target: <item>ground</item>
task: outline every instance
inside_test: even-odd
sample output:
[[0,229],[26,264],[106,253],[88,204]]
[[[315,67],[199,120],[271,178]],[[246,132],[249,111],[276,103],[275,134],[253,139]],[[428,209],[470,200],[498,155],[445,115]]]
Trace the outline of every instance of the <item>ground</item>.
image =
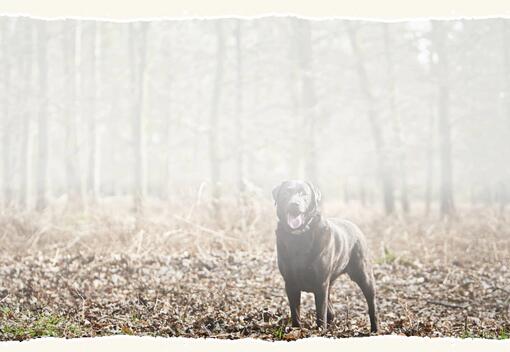
[[[277,268],[274,240],[274,217],[252,207],[247,210],[244,223],[223,222],[221,227],[215,228],[210,221],[193,222],[194,216],[161,214],[132,221],[121,214],[117,216],[100,212],[58,217],[53,211],[35,218],[31,215],[3,215],[3,231],[0,240],[6,244],[0,256],[0,340],[21,340],[42,336],[80,337],[119,334],[140,335],[233,338],[252,337],[274,340],[318,336],[348,337],[369,335],[369,327],[365,301],[359,289],[345,275],[336,282],[331,296],[336,314],[335,321],[325,332],[315,327],[313,295],[303,294],[302,329],[290,329],[289,311],[281,276]],[[426,217],[386,217],[355,211],[348,217],[358,223],[367,236],[373,258],[380,316],[380,334],[499,338],[510,338],[510,229],[507,215],[494,210],[476,211],[472,210],[447,221]],[[334,213],[343,209],[331,206],[329,210]]]

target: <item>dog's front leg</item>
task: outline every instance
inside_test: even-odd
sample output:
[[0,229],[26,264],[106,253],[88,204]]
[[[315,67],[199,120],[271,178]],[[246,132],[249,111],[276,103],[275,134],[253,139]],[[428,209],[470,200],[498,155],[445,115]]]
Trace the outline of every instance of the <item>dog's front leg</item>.
[[290,284],[286,284],[286,291],[288,298],[290,307],[292,324],[293,327],[301,327],[300,318],[300,307],[301,295],[301,291]]
[[314,294],[315,298],[316,312],[316,318],[318,327],[322,327],[327,330],[327,316],[329,283],[325,283],[316,290]]

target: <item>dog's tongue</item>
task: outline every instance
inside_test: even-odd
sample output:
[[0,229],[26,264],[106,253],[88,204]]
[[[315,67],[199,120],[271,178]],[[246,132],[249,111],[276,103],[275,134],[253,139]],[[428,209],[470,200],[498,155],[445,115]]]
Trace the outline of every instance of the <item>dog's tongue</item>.
[[288,216],[287,221],[290,228],[295,229],[296,229],[302,226],[304,222],[304,215],[302,214],[294,215],[288,214]]

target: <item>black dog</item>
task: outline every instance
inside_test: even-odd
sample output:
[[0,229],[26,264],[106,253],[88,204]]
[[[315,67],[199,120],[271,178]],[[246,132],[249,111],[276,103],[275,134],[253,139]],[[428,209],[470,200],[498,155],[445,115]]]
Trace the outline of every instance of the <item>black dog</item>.
[[300,326],[300,309],[301,291],[311,292],[315,294],[316,314],[317,325],[325,328],[333,319],[332,305],[329,299],[330,288],[338,277],[345,272],[361,289],[367,301],[371,327],[371,332],[376,332],[378,328],[375,294],[375,283],[364,237],[360,229],[352,223],[344,220],[332,219],[324,219],[319,212],[318,206],[321,194],[311,183],[293,180],[284,182],[273,189],[273,196],[276,205],[279,222],[276,230],[278,266],[284,279],[291,312],[292,324],[295,328]]

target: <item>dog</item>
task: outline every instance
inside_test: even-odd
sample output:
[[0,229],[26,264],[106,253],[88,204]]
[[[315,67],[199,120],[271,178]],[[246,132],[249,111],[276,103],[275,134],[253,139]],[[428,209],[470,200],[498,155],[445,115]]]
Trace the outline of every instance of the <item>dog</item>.
[[346,220],[323,218],[319,211],[320,191],[311,183],[298,180],[290,180],[282,183],[273,189],[272,193],[275,203],[278,220],[276,232],[277,256],[278,268],[285,282],[285,288],[290,307],[292,327],[300,327],[300,304],[302,291],[314,293],[317,325],[325,329],[333,321],[334,315],[329,296],[331,287],[337,278],[345,272],[360,287],[367,301],[371,328],[371,332],[378,332],[378,322],[375,281],[364,235],[356,225]]

